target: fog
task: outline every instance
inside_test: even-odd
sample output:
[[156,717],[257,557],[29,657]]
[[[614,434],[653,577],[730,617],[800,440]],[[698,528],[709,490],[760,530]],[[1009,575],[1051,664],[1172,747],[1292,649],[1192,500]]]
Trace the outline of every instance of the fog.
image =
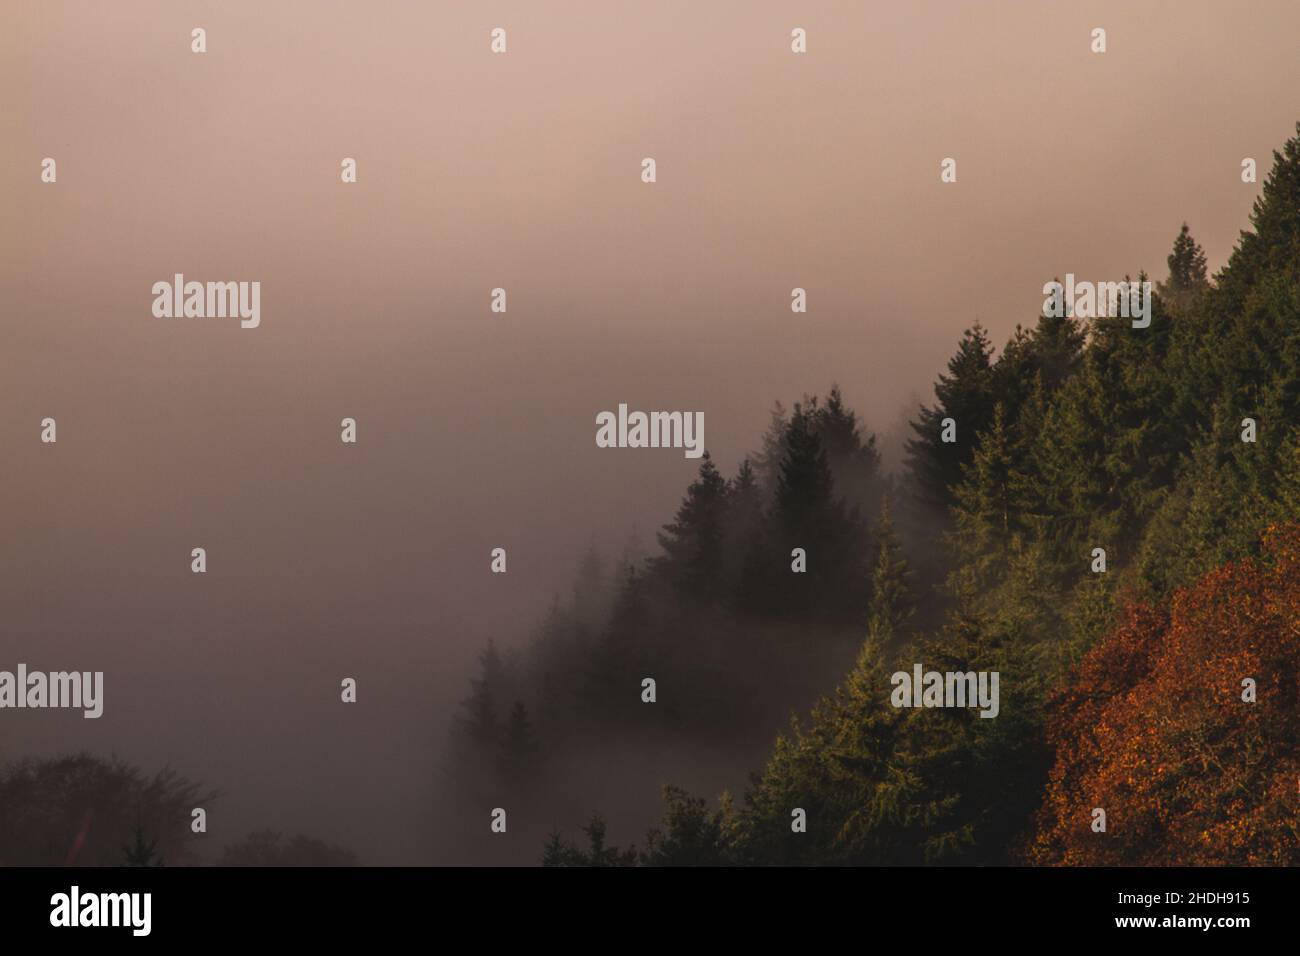
[[[1186,219],[1217,269],[1246,221],[1257,187],[1240,183],[1241,158],[1258,158],[1261,178],[1297,119],[1297,102],[1259,90],[1300,90],[1299,10],[1293,2],[1003,3],[658,3],[638,8],[594,2],[467,4],[12,3],[0,20],[0,269],[3,345],[0,355],[0,666],[105,672],[104,717],[34,710],[0,712],[0,759],[81,750],[119,754],[150,772],[166,764],[217,789],[203,854],[260,826],[311,834],[354,848],[366,864],[476,862],[446,849],[447,830],[487,824],[448,819],[434,785],[449,720],[487,639],[522,643],[590,546],[613,559],[634,539],[647,554],[699,465],[675,449],[597,449],[595,414],[618,408],[703,411],[706,445],[726,475],[759,443],[772,404],[838,384],[897,466],[904,423],[970,324],[981,321],[998,344],[1039,313],[1042,283],[1068,272],[1097,280],[1164,271],[1164,257]],[[151,286],[180,272],[195,281],[260,281],[261,327],[226,319],[153,317]],[[739,788],[771,742],[765,727],[746,752],[629,755],[705,793]],[[627,799],[635,838],[658,793],[619,794],[620,766],[606,759],[570,771],[571,789],[594,806]],[[490,53],[489,30],[508,29],[508,53]],[[1089,52],[1092,27],[1108,29],[1108,53]],[[794,26],[808,30],[808,54],[789,52]],[[942,158],[957,158],[957,183],[939,183]],[[489,573],[495,547],[508,550],[508,574]],[[792,288],[807,289],[808,314],[790,312]],[[492,288],[508,289],[508,312],[489,311]],[[190,52],[191,28],[207,29],[207,53]],[[357,159],[358,182],[340,182],[342,158]],[[357,680],[357,704],[340,702],[342,678]],[[190,573],[194,547],[207,549],[207,574]],[[357,420],[357,443],[340,442],[342,418]],[[39,441],[45,417],[57,419],[57,444]],[[57,183],[41,183],[42,158],[57,160]],[[641,182],[642,158],[657,160],[657,182]]]

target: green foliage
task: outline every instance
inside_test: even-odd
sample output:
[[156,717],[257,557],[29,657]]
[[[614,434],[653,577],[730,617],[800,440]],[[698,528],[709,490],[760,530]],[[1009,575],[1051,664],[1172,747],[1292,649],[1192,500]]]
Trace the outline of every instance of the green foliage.
[[723,794],[719,809],[709,812],[705,799],[693,797],[681,788],[669,785],[663,788],[664,813],[662,826],[648,830],[645,849],[640,856],[640,864],[648,866],[715,866],[730,863],[733,859],[729,846],[735,822],[735,811],[729,794]]
[[915,603],[909,584],[911,572],[896,533],[887,495],[881,501],[880,514],[874,533],[876,544],[876,558],[871,577],[871,594],[867,614],[867,631],[870,638],[881,646],[904,639],[906,628],[915,611]]
[[[780,676],[746,685],[728,670],[740,661],[790,662],[850,626],[867,625],[856,663],[832,693],[780,736],[739,806],[715,809],[677,789],[665,792],[665,824],[650,834],[642,863],[1005,863],[1042,796],[1051,759],[1041,716],[1047,691],[1114,623],[1119,606],[1136,596],[1158,602],[1220,564],[1256,552],[1262,528],[1300,514],[1300,362],[1300,130],[1299,125],[1265,181],[1245,232],[1224,269],[1210,279],[1203,250],[1184,223],[1167,258],[1168,276],[1156,286],[1149,326],[1135,329],[1130,319],[1041,316],[1030,330],[1018,327],[999,355],[980,325],[967,330],[935,387],[935,402],[920,409],[908,444],[901,542],[887,501],[876,450],[835,388],[823,404],[814,397],[774,411],[760,452],[726,483],[707,460],[662,541],[664,553],[644,580],[636,610],[620,595],[606,638],[644,649],[657,639],[656,672],[727,674],[711,689],[773,687]],[[889,673],[916,662],[940,671],[997,671],[1001,676],[1001,713],[990,721],[967,709],[893,708]],[[779,620],[801,630],[793,654],[751,639]],[[783,565],[792,546],[808,549],[809,574],[792,576]],[[792,809],[807,811],[807,833],[791,833]],[[958,441],[941,441],[944,418],[956,420]],[[1257,441],[1241,440],[1247,417],[1257,426]],[[1097,547],[1107,554],[1104,574],[1091,566]],[[679,633],[698,637],[689,644],[664,637]]]
[[942,442],[942,420],[951,417],[963,434],[975,435],[985,429],[993,413],[994,377],[992,363],[993,348],[985,330],[978,324],[965,332],[955,355],[949,360],[946,373],[939,376],[935,386],[936,405],[921,408],[917,421],[911,425],[916,436],[907,442],[909,480],[914,494],[924,505],[944,514],[953,503],[953,490],[960,481],[962,468],[970,459],[974,444],[968,441]]
[[637,865],[638,857],[635,848],[630,847],[625,850],[606,845],[606,821],[600,813],[594,812],[588,824],[581,828],[587,837],[588,847],[585,851],[573,844],[564,841],[558,833],[552,833],[543,851],[542,866],[557,867],[625,867]]

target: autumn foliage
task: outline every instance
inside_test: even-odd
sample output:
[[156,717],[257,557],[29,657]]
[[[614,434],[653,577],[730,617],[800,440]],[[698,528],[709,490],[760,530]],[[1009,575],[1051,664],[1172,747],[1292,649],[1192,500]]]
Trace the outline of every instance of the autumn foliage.
[[[1295,865],[1300,856],[1300,524],[1269,528],[1260,557],[1228,563],[1174,594],[1167,611],[1140,605],[1129,608],[1125,621],[1088,653],[1049,703],[1045,729],[1057,757],[1027,856],[1034,863],[1076,865]],[[1103,834],[1092,830],[1093,808],[1105,809],[1107,828]],[[1256,682],[1256,702],[1243,701],[1246,677]]]

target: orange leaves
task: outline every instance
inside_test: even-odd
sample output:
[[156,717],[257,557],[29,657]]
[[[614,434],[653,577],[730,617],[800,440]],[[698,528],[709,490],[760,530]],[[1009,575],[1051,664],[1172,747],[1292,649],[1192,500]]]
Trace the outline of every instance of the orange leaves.
[[[1223,565],[1173,596],[1168,612],[1142,605],[1129,607],[1122,622],[1087,654],[1048,704],[1047,735],[1057,754],[1028,857],[1046,864],[1300,864],[1297,824],[1300,799],[1300,524],[1270,527],[1261,557]],[[1108,831],[1095,833],[1088,824],[1094,807],[1106,809]],[[1247,700],[1246,679],[1253,683],[1254,702]]]

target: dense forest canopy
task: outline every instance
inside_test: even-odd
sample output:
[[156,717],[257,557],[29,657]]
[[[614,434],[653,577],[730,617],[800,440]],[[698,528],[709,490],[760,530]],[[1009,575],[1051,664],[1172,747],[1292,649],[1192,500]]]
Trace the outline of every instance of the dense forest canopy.
[[[687,741],[743,742],[836,686],[780,734],[741,798],[724,793],[716,806],[671,784],[664,789],[664,817],[640,849],[611,847],[599,812],[585,827],[586,849],[556,833],[544,847],[544,862],[557,865],[700,863],[1300,862],[1295,826],[1297,674],[1293,631],[1300,465],[1300,134],[1279,152],[1230,261],[1213,277],[1187,224],[1178,231],[1145,328],[1123,318],[1040,315],[997,350],[980,324],[967,330],[913,423],[904,470],[886,475],[874,438],[837,388],[776,408],[756,450],[728,476],[706,455],[651,557],[584,558],[570,599],[556,600],[527,646],[505,653],[489,645],[453,733],[444,784],[468,806],[499,806],[519,792],[538,802],[563,793],[574,759],[602,741],[649,748]],[[1000,672],[1001,714],[988,721],[965,709],[900,709],[889,704],[890,673],[920,661],[944,671]],[[1090,826],[1101,807],[1112,823],[1103,833]],[[1254,702],[1242,699],[1245,678],[1258,685]],[[796,808],[807,817],[802,832],[790,826]]]

